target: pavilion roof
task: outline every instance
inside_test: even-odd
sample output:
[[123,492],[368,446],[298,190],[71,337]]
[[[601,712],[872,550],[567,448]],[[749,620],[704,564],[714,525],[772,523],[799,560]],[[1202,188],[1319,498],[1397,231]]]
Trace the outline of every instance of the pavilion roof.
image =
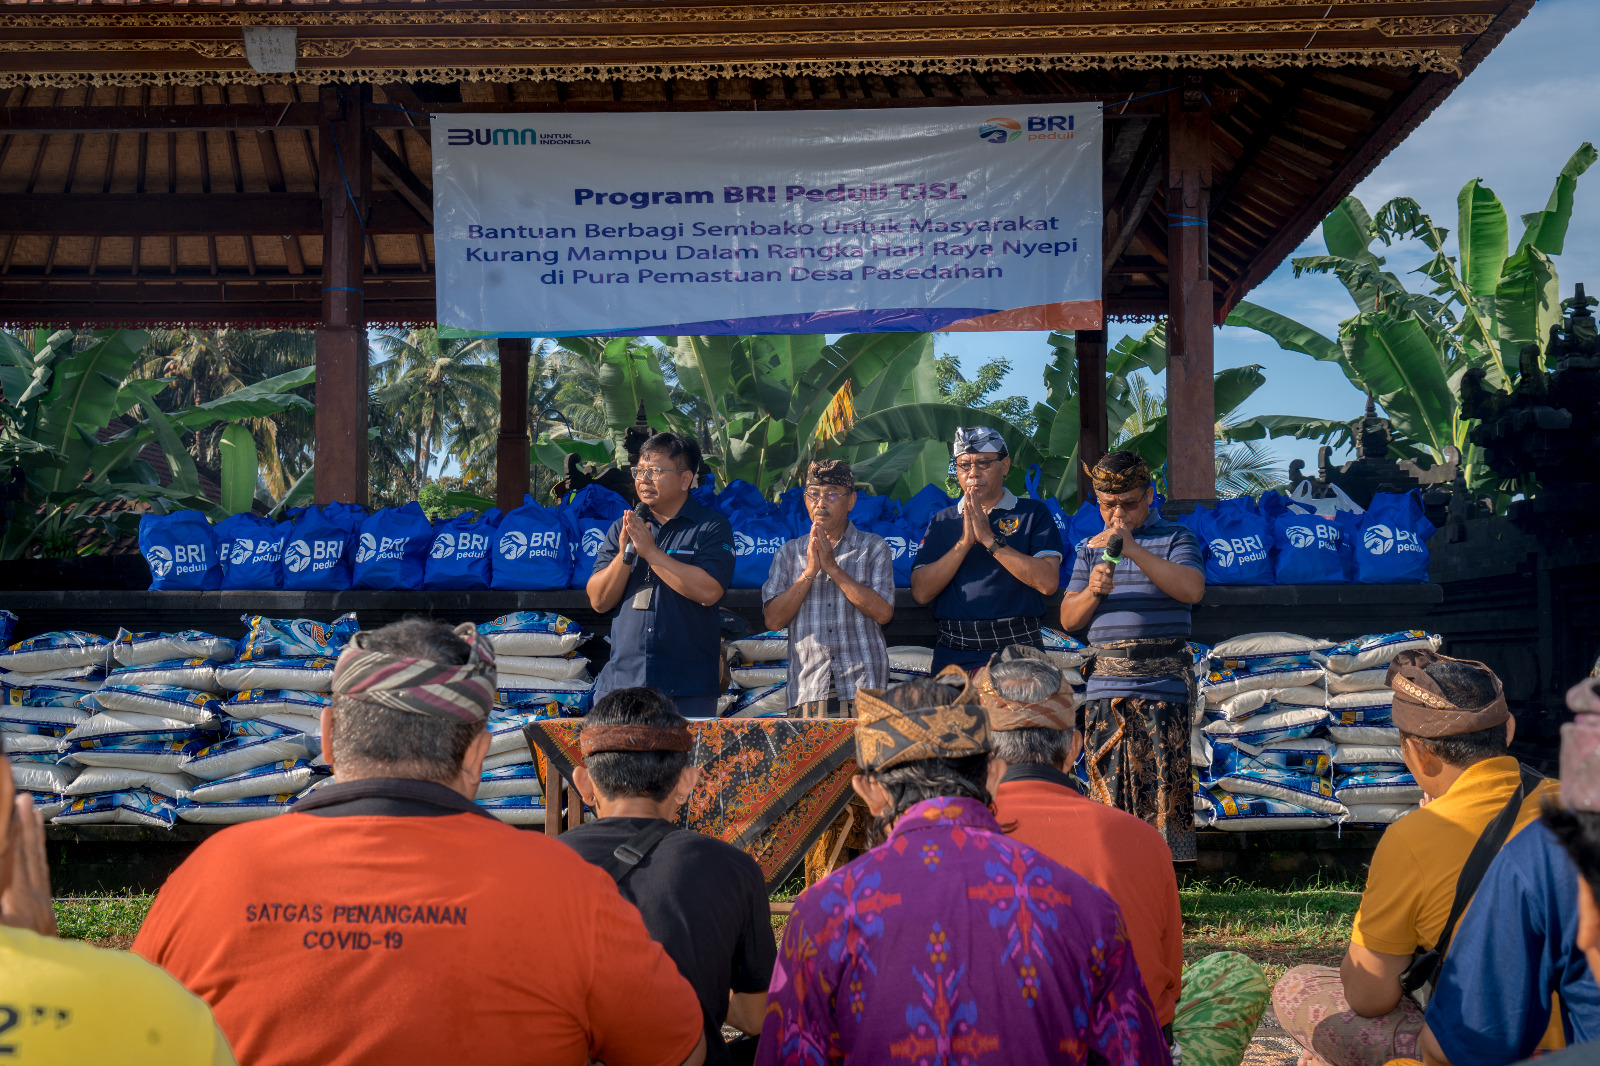
[[[1210,253],[1220,315],[1276,266],[1368,171],[1438,104],[1528,10],[1533,0],[834,0],[806,3],[645,3],[604,0],[510,4],[463,0],[0,0],[0,321],[314,324],[319,314],[322,229],[316,145],[319,83],[365,80],[377,85],[367,121],[379,130],[372,215],[366,223],[366,311],[371,322],[431,321],[434,295],[428,112],[882,107],[1106,100],[1106,311],[1121,317],[1156,317],[1167,310],[1164,115],[1177,70],[1205,72],[1195,91],[1215,106]],[[255,73],[243,54],[243,26],[296,26],[298,59],[294,75]]]

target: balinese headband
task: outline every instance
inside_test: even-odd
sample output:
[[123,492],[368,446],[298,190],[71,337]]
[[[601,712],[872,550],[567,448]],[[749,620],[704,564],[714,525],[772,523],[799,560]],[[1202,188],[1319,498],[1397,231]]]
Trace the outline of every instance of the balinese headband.
[[1098,463],[1093,469],[1082,463],[1086,473],[1090,478],[1096,493],[1115,496],[1149,487],[1152,482],[1152,473],[1147,463],[1141,460],[1130,468],[1120,471],[1113,471]]
[[586,725],[579,732],[579,749],[584,757],[603,752],[652,752],[656,751],[683,752],[692,750],[694,742],[688,726],[671,727],[618,723]]
[[466,664],[450,665],[423,658],[405,657],[369,650],[363,646],[368,633],[356,632],[336,663],[332,683],[333,695],[392,709],[470,723],[486,719],[495,700],[496,676],[493,652],[486,639],[479,636],[473,623],[462,623],[453,632],[471,648]]
[[[1402,651],[1389,666],[1386,682],[1394,692],[1392,722],[1403,733],[1422,738],[1439,738],[1474,732],[1504,723],[1510,716],[1500,680],[1482,663],[1469,660],[1453,659],[1428,650]],[[1480,708],[1461,707],[1445,696],[1435,680],[1424,670],[1427,665],[1440,661],[1462,663],[1482,669],[1494,679],[1494,697]]]

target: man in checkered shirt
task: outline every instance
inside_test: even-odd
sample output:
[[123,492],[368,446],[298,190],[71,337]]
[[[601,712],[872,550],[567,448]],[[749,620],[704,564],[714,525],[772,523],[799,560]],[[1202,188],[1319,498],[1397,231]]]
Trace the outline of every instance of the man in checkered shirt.
[[892,619],[894,594],[892,550],[881,537],[857,529],[848,517],[856,501],[853,473],[846,462],[831,460],[811,463],[807,474],[805,500],[813,525],[809,535],[788,541],[774,557],[762,592],[765,624],[772,631],[788,627],[788,698],[792,714],[807,718],[854,717],[854,697],[858,688],[882,689],[888,685],[888,658],[881,627]]

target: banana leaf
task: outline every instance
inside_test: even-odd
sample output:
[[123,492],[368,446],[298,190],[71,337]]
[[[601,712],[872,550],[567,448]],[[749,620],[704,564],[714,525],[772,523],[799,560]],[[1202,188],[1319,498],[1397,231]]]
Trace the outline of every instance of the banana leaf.
[[1505,210],[1498,197],[1475,177],[1463,186],[1458,195],[1458,224],[1457,237],[1460,253],[1461,277],[1471,295],[1492,295],[1497,289],[1509,244],[1509,228]]
[[245,426],[233,423],[224,429],[219,443],[221,490],[221,509],[228,514],[237,514],[251,510],[254,499],[258,466],[258,461],[255,438]]
[[643,405],[649,425],[658,432],[668,429],[667,412],[673,408],[669,392],[654,349],[631,338],[613,338],[606,341],[599,354],[598,381],[603,391],[602,400],[607,426],[618,435],[636,423],[639,407]]
[[1022,429],[1000,416],[985,411],[954,406],[946,403],[915,403],[892,407],[859,419],[845,439],[846,444],[860,444],[884,441],[933,441],[944,449],[945,471],[948,471],[949,445],[958,427],[985,426],[998,430],[1011,453],[1013,468],[1023,470],[1030,465],[1043,462],[1044,458]]
[[1592,143],[1585,141],[1569,159],[1558,176],[1546,207],[1543,211],[1521,216],[1525,229],[1518,243],[1517,251],[1532,247],[1548,256],[1561,255],[1573,208],[1577,179],[1600,159],[1600,155]]
[[1401,319],[1378,315],[1357,317],[1346,322],[1340,333],[1346,357],[1383,407],[1399,434],[1427,447],[1437,459],[1443,460],[1443,448],[1453,443],[1457,400],[1450,390],[1438,350],[1414,316]]

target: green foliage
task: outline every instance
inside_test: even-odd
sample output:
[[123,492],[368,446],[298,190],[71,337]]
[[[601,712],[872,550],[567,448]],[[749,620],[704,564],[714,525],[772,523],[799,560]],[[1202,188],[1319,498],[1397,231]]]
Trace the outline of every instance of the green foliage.
[[425,515],[432,521],[436,521],[442,517],[451,517],[455,512],[448,507],[447,498],[448,494],[446,489],[438,483],[429,483],[421,488],[416,498],[421,505]]
[[54,900],[54,907],[60,938],[70,940],[81,940],[102,948],[127,949],[137,934],[154,900],[154,895],[137,895],[128,897],[102,896],[71,897]]
[[[15,559],[35,554],[62,555],[92,549],[96,538],[132,532],[139,514],[126,504],[140,501],[159,513],[174,509],[198,509],[217,519],[229,513],[201,493],[199,472],[191,450],[201,433],[228,424],[310,406],[309,401],[287,390],[309,383],[312,371],[291,372],[194,405],[165,410],[156,398],[172,383],[139,376],[136,371],[151,337],[142,331],[116,330],[38,332],[27,341],[10,335],[0,346],[0,451],[23,476],[23,499],[12,508],[0,540],[0,558]],[[151,443],[159,447],[171,472],[166,486],[139,454]]]
[[992,395],[1002,386],[1004,377],[1012,370],[1010,361],[1002,357],[989,360],[982,365],[970,381],[962,374],[958,358],[946,353],[935,360],[940,393],[953,405],[983,410],[1001,417],[1030,433],[1037,427],[1032,410],[1025,397],[1015,395],[991,400]]
[[[1477,178],[1464,184],[1458,196],[1457,257],[1445,253],[1449,231],[1439,227],[1409,196],[1389,200],[1373,218],[1358,200],[1349,197],[1324,221],[1323,234],[1330,254],[1293,260],[1296,273],[1332,274],[1345,286],[1358,312],[1341,323],[1337,341],[1274,311],[1243,301],[1230,316],[1227,324],[1258,330],[1283,347],[1338,365],[1353,385],[1374,397],[1396,428],[1395,455],[1444,461],[1452,449],[1464,458],[1468,485],[1476,492],[1506,494],[1532,487],[1500,482],[1482,462],[1476,446],[1468,445],[1469,421],[1459,417],[1459,383],[1469,369],[1482,368],[1489,387],[1514,389],[1520,350],[1525,344],[1543,346],[1560,314],[1559,282],[1551,257],[1561,252],[1573,207],[1577,180],[1600,156],[1587,142],[1572,155],[1559,174],[1545,210],[1522,216],[1523,232],[1513,249],[1504,205]],[[1288,435],[1339,445],[1348,442],[1353,422],[1263,417],[1231,425],[1229,439],[1238,441]],[[1419,240],[1433,256],[1414,270],[1433,283],[1428,292],[1411,292],[1372,250],[1374,243],[1390,244],[1396,240]]]

